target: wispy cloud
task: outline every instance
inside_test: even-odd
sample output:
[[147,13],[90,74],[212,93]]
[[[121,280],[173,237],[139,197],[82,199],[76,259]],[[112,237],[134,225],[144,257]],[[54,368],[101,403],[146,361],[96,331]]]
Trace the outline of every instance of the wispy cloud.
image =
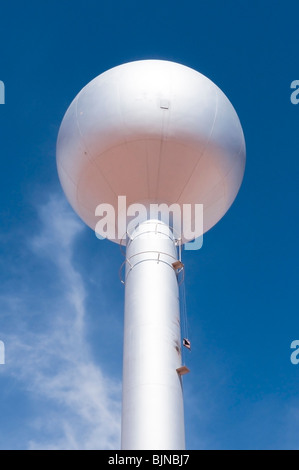
[[[14,333],[7,334],[6,339],[10,360],[6,373],[12,374],[33,399],[44,403],[46,409],[40,406],[32,418],[32,435],[27,437],[27,447],[33,449],[108,449],[119,448],[120,420],[120,384],[112,378],[104,375],[99,364],[95,363],[86,338],[86,312],[85,305],[87,294],[83,278],[74,264],[74,247],[76,239],[83,227],[64,200],[54,194],[46,204],[38,208],[39,218],[39,229],[27,244],[27,256],[20,268],[22,272],[22,279],[19,283],[19,289],[14,289],[14,293],[1,294],[0,302],[4,311],[14,319]],[[34,268],[29,275],[26,261],[30,253],[34,260]],[[49,282],[49,290],[44,284],[39,291],[37,286],[43,282],[43,277],[45,283]],[[48,266],[47,270],[43,272],[42,266]],[[22,314],[20,318],[20,306]]]

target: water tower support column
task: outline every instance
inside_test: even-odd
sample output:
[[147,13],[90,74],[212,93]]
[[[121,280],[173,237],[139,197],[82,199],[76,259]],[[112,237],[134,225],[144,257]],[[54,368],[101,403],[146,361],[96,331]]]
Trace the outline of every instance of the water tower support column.
[[123,365],[122,450],[141,450],[145,449],[158,450],[176,450],[185,449],[185,441],[182,380],[177,370],[181,365],[181,348],[179,295],[176,271],[172,265],[177,259],[177,250],[173,233],[167,225],[160,221],[149,220],[141,224],[128,239],[126,257],[124,345]]

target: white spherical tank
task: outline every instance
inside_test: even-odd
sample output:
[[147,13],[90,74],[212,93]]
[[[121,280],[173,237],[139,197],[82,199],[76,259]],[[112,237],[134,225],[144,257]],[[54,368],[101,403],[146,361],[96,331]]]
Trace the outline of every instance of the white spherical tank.
[[128,205],[135,203],[149,204],[153,203],[180,204],[203,204],[203,232],[209,230],[228,210],[235,198],[242,181],[245,165],[245,142],[239,119],[231,103],[219,88],[205,76],[190,68],[173,62],[158,60],[142,60],[118,66],[98,76],[82,89],[68,108],[61,125],[57,145],[57,165],[61,184],[71,205],[88,226],[94,230],[98,219],[95,214],[96,207],[102,203],[112,204],[116,211],[115,225],[117,225],[118,196],[126,196]]

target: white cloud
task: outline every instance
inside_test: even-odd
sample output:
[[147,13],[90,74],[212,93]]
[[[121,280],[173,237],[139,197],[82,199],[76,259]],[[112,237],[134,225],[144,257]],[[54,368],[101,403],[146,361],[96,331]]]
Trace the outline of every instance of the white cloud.
[[[44,298],[39,297],[38,289],[33,302],[32,297],[39,275],[38,271],[28,276],[27,265],[19,266],[24,275],[21,289],[16,290],[16,294],[1,295],[0,303],[6,306],[6,314],[10,313],[15,323],[15,332],[6,336],[6,341],[9,346],[10,366],[6,369],[17,378],[21,386],[39,403],[38,412],[32,416],[33,430],[32,435],[27,437],[27,446],[32,449],[111,449],[119,448],[120,422],[120,383],[114,379],[104,375],[99,364],[95,363],[86,340],[85,303],[87,294],[82,276],[74,266],[74,245],[76,238],[83,228],[64,200],[56,196],[52,196],[48,203],[39,208],[40,231],[31,240],[27,248],[41,264],[46,261],[55,283],[49,290],[49,294]],[[18,322],[16,306],[22,305],[22,322]],[[32,301],[35,309],[39,307],[39,312],[32,312]],[[33,321],[37,319],[41,322],[36,327]],[[40,402],[47,408],[40,407]]]

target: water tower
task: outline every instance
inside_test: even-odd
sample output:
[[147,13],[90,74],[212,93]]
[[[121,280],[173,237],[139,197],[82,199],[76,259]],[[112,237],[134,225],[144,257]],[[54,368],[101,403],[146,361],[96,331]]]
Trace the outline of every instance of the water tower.
[[[125,286],[125,301],[122,410],[122,449],[180,450],[185,448],[182,375],[186,370],[182,363],[178,272],[182,267],[178,254],[178,246],[186,241],[183,233],[177,234],[163,218],[151,218],[148,214],[128,231],[126,224],[122,228],[126,209],[140,203],[147,209],[154,204],[177,205],[183,209],[187,205],[203,204],[203,228],[193,236],[199,237],[217,223],[233,203],[242,182],[245,164],[245,146],[243,133],[237,114],[228,99],[214,83],[193,69],[173,62],[157,60],[143,60],[117,66],[98,76],[80,91],[67,110],[60,128],[57,145],[57,164],[60,181],[70,204],[87,225],[95,230],[99,220],[98,206],[103,203],[115,210],[105,214],[107,224],[115,229],[110,234],[103,228],[101,235],[126,246],[124,282]],[[127,202],[119,205],[119,196]]]

